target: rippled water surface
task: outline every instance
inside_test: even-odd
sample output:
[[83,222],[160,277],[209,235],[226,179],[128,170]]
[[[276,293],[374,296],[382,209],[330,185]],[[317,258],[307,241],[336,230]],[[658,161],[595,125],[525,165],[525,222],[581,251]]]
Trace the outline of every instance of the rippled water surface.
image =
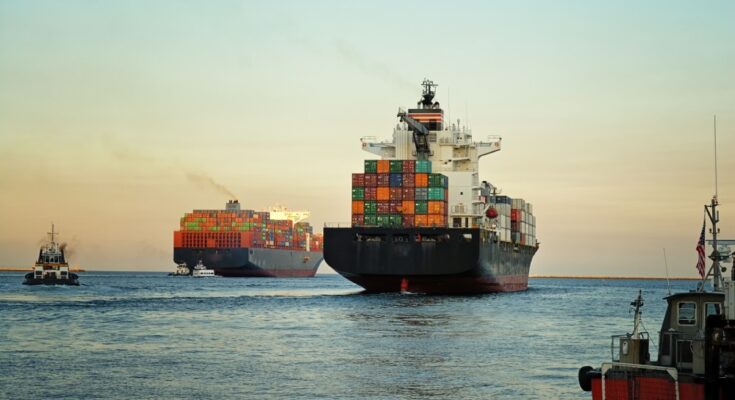
[[[633,323],[628,304],[642,288],[645,297],[644,322],[656,343],[665,305],[666,281],[545,279],[531,279],[528,292],[458,297],[444,297],[409,294],[362,294],[360,288],[336,275],[318,275],[313,279],[209,278],[169,277],[162,273],[111,273],[89,272],[80,274],[81,287],[21,286],[22,273],[0,273],[0,398],[187,398],[210,399],[234,398],[341,399],[583,399],[591,397],[579,389],[576,374],[581,365],[597,365],[610,359],[610,335],[630,332]],[[693,281],[672,282],[673,290],[694,288]]]

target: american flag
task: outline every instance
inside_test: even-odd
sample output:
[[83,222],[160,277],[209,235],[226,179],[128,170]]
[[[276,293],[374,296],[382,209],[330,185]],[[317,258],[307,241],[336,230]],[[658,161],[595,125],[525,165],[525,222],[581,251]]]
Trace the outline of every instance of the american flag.
[[697,244],[696,249],[698,256],[698,261],[696,266],[699,273],[703,279],[705,275],[705,223],[703,220],[703,225],[699,239]]

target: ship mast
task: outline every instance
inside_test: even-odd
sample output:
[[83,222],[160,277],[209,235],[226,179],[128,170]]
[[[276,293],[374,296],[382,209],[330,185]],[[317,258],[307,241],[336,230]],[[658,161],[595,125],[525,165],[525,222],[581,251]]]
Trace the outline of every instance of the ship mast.
[[703,277],[703,281],[700,287],[703,290],[705,280],[711,275],[713,278],[713,288],[715,292],[721,292],[723,284],[722,270],[719,262],[727,259],[727,255],[723,258],[720,254],[718,246],[717,238],[719,231],[717,224],[719,221],[719,213],[716,208],[719,204],[718,199],[717,158],[716,121],[716,115],[714,118],[714,142],[715,146],[714,151],[715,175],[715,194],[712,199],[710,205],[705,205],[705,212],[710,221],[711,225],[710,233],[712,234],[712,244],[713,250],[709,257],[713,262],[711,267],[707,274]]
[[53,222],[52,224],[52,228],[51,232],[47,232],[47,233],[50,237],[50,241],[52,244],[55,243],[54,237],[59,234],[57,233],[55,233],[54,226]]
[[705,205],[705,211],[709,219],[712,226],[710,230],[712,237],[712,244],[713,250],[709,257],[713,262],[710,269],[703,279],[703,283],[711,275],[713,279],[713,288],[715,292],[719,292],[722,290],[723,278],[720,263],[723,259],[719,252],[717,238],[719,231],[717,224],[719,221],[719,213],[716,208],[719,204],[716,194],[712,199],[710,205]]

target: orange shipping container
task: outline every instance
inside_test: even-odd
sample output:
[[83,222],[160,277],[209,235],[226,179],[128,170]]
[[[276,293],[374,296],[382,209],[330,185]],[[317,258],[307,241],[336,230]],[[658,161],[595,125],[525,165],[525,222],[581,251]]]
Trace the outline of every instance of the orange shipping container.
[[390,164],[389,160],[378,160],[377,163],[377,172],[380,173],[389,173],[390,171]]
[[403,201],[402,204],[402,210],[403,214],[414,214],[415,212],[415,204],[413,200],[409,200],[411,201]]
[[415,174],[415,187],[428,187],[428,174],[424,173],[419,173]]
[[385,201],[390,200],[390,191],[388,187],[378,187],[377,190],[376,194],[377,200],[382,201],[380,200]]
[[428,220],[427,215],[416,215],[414,216],[415,226],[420,227],[424,227],[428,226]]
[[429,226],[446,226],[446,219],[444,215],[433,214],[429,214],[428,216],[427,214],[427,222]]
[[174,234],[174,247],[182,247],[183,244],[182,233],[181,231],[175,231]]
[[352,214],[363,214],[364,212],[364,201],[352,201]]
[[211,248],[212,248],[216,247],[216,243],[215,239],[211,238],[207,238],[206,241],[206,247]]
[[446,203],[443,201],[428,201],[428,214],[432,214],[445,215],[446,213]]

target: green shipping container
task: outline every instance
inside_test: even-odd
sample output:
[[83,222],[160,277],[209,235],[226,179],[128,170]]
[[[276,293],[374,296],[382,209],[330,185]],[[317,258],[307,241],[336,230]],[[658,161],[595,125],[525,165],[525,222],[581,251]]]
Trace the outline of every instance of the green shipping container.
[[375,201],[365,201],[364,204],[364,214],[368,214],[373,215],[377,213],[377,202]]
[[376,225],[380,226],[381,227],[386,227],[390,226],[390,215],[384,214],[380,214],[376,216]]
[[377,160],[365,160],[364,163],[364,172],[367,173],[377,173]]
[[208,229],[211,231],[219,231],[219,227],[215,226],[213,226]]
[[415,201],[415,214],[428,214],[428,202],[426,201]]
[[195,222],[187,222],[186,221],[185,226],[190,228],[193,227],[198,227],[199,225],[199,223]]
[[402,219],[401,215],[396,214],[392,214],[389,218],[390,224],[392,226],[401,226],[402,224]]
[[428,186],[431,187],[438,187],[443,188],[447,187],[447,177],[441,174],[430,174],[428,177]]
[[444,188],[440,187],[431,187],[429,188],[428,189],[428,200],[445,200],[445,192]]
[[390,160],[389,166],[391,174],[392,173],[402,173],[403,169],[403,161],[401,160]]
[[363,200],[364,198],[364,188],[353,188],[352,191],[352,200]]
[[431,173],[431,161],[427,160],[417,160],[415,170],[416,168],[416,173]]
[[376,215],[364,215],[364,225],[377,225],[377,219]]

